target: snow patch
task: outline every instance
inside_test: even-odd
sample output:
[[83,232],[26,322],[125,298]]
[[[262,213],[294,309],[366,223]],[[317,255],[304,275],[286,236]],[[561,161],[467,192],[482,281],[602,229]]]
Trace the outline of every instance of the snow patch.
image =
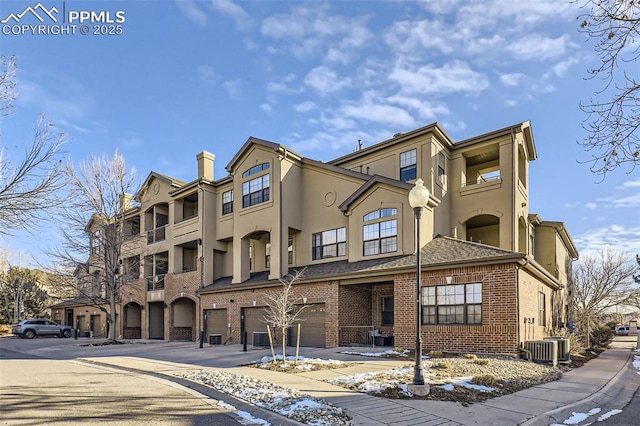
[[602,415],[597,419],[598,422],[606,420],[614,415],[618,414],[622,412],[622,410],[617,409],[613,409]]
[[575,425],[580,423],[587,419],[589,417],[593,415],[598,414],[601,410],[601,408],[593,408],[595,409],[591,409],[588,413],[580,413],[572,412],[572,416],[570,417],[561,424],[565,425]]

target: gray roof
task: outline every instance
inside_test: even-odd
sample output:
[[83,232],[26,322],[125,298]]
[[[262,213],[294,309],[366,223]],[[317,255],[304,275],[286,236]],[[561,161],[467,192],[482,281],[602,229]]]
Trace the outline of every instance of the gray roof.
[[[525,257],[524,254],[498,248],[478,243],[465,241],[442,236],[438,236],[424,246],[421,253],[421,264],[424,269],[436,269],[447,267],[463,266],[474,263],[498,263],[513,262]],[[303,282],[352,277],[383,272],[396,272],[404,270],[410,270],[416,267],[416,258],[415,254],[404,255],[351,262],[345,260],[290,268],[292,271],[306,269],[301,281]],[[280,282],[276,280],[268,280],[269,270],[252,274],[249,279],[239,284],[232,284],[232,277],[224,277],[197,291],[203,293],[248,288],[273,284]]]

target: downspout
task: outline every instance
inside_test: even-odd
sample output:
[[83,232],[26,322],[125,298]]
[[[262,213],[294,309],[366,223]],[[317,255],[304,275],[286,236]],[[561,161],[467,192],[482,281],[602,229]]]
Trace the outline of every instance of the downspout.
[[522,350],[523,349],[520,344],[520,315],[519,317],[520,309],[519,286],[520,285],[519,278],[519,274],[521,269],[525,267],[529,264],[529,259],[525,256],[524,260],[524,264],[519,265],[516,269],[516,310],[516,330],[518,342],[518,348]]
[[519,230],[519,226],[516,209],[516,200],[518,187],[516,179],[516,167],[518,167],[517,148],[513,126],[510,131],[511,135],[512,147],[512,213],[513,211],[515,221],[512,221],[512,227],[515,222],[515,229],[512,229],[511,234],[512,241],[511,242],[515,252],[519,250],[517,250],[515,234]]

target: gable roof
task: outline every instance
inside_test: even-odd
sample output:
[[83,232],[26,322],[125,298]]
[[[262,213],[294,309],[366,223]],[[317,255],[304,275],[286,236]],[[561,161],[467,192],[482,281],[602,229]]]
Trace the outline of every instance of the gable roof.
[[303,156],[283,145],[250,136],[247,140],[230,161],[225,168],[230,174],[233,169],[240,159],[244,156],[246,152],[251,146],[256,145],[262,146],[274,151],[275,152],[280,152],[287,156],[293,155],[299,159],[303,159]]
[[133,199],[139,202],[143,192],[148,186],[153,179],[157,179],[166,183],[174,187],[178,188],[186,184],[185,182],[171,177],[166,175],[151,171],[147,177],[136,194],[134,195]]
[[378,184],[382,183],[402,189],[408,192],[413,186],[407,183],[401,181],[376,174],[372,176],[342,203],[338,206],[343,213],[348,211],[351,204],[355,201],[370,188]]
[[391,138],[368,147],[364,148],[330,161],[329,164],[339,165],[354,159],[361,157],[397,144],[402,143],[428,133],[433,133],[440,138],[439,139],[447,144],[451,147],[454,142],[438,121],[405,133],[403,132],[396,134]]

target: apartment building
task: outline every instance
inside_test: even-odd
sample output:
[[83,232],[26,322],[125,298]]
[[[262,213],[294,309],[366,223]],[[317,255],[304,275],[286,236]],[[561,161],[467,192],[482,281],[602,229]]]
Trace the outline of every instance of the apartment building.
[[[263,314],[268,298],[282,289],[281,279],[304,268],[304,273],[294,287],[293,299],[303,310],[300,327],[293,327],[288,338],[305,346],[373,344],[413,347],[416,336],[416,222],[407,194],[420,177],[431,194],[420,223],[422,339],[425,350],[517,354],[522,341],[544,337],[552,327],[564,327],[570,319],[568,298],[571,262],[579,256],[564,223],[544,220],[529,210],[529,165],[537,156],[530,122],[524,122],[456,143],[437,122],[326,162],[309,159],[283,145],[250,137],[226,166],[227,177],[214,180],[214,156],[206,151],[197,155],[198,179],[186,183],[152,171],[122,216],[123,229],[130,237],[123,248],[120,278],[127,281],[119,298],[118,331],[123,338],[195,340],[203,333],[207,344],[240,343],[262,346],[268,333]],[[53,308],[60,318],[76,318],[91,311],[78,302]]]

